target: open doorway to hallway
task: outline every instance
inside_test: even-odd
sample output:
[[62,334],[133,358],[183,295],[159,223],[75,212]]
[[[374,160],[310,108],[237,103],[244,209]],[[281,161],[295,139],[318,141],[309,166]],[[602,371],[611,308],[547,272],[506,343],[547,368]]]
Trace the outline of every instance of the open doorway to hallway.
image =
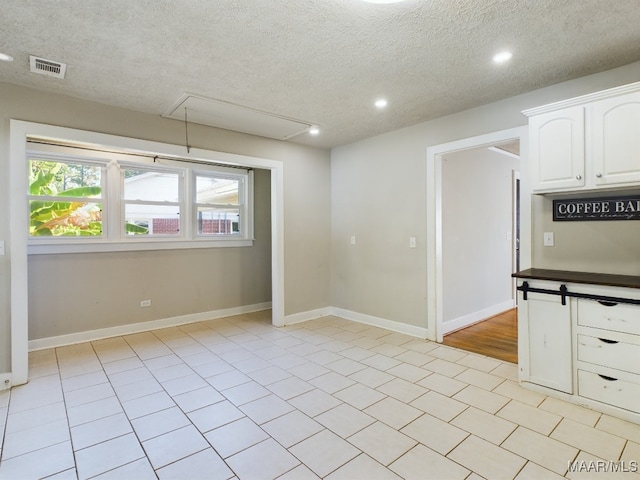
[[443,340],[443,344],[482,355],[514,363],[518,363],[517,340],[517,309],[513,308],[502,313],[446,335]]
[[518,139],[507,142],[449,153],[442,156],[442,323],[443,343],[485,355],[517,363],[517,327],[516,294],[511,274],[519,269],[519,237],[520,143]]

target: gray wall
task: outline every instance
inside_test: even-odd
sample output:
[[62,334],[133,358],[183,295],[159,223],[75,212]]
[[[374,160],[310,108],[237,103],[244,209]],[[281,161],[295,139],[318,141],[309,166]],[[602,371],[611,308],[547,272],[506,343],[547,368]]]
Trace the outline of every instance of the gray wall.
[[[640,275],[640,221],[560,222],[553,222],[552,197],[533,196],[533,207],[536,214],[533,219],[533,253],[536,267],[574,271],[589,271],[613,274]],[[543,232],[554,232],[554,247],[543,247]],[[615,196],[615,193],[607,192],[604,196]]]
[[[280,160],[285,163],[285,314],[292,314],[331,305],[416,326],[424,326],[426,317],[426,148],[430,146],[524,125],[526,121],[521,110],[640,80],[640,61],[627,66],[560,84],[337,148],[331,152],[195,125],[190,128],[190,142],[194,147]],[[181,123],[151,115],[0,83],[0,239],[8,239],[8,139],[10,118],[56,125],[182,145],[184,132]],[[551,216],[544,199],[533,198],[533,265],[592,270],[606,268],[614,273],[640,273],[640,245],[636,229],[625,227],[615,230],[615,251],[601,248],[603,244],[610,245],[611,226],[604,222],[588,227],[590,235],[583,235],[582,226],[556,228],[557,248],[542,249],[542,234]],[[10,321],[9,256],[0,257],[0,372],[8,371]],[[409,236],[417,237],[417,249],[408,249]],[[348,243],[350,235],[358,236],[355,248]],[[575,241],[581,241],[580,254],[576,253]]]
[[512,181],[512,170],[519,170],[519,160],[484,148],[480,148],[449,154],[443,157],[442,170],[442,265],[443,287],[443,320],[445,331],[450,329],[446,323],[507,303],[513,298],[512,279],[512,247],[511,233],[513,222]]
[[[29,255],[29,339],[35,339],[203,312],[271,301],[271,242],[270,171],[254,170],[255,240],[253,247],[176,250],[165,250],[80,254]],[[152,301],[151,308],[140,308],[140,301],[147,299]]]
[[[426,151],[428,147],[466,138],[526,125],[528,120],[520,111],[545,104],[634,82],[640,80],[640,61],[620,68],[573,80],[334,149],[332,153],[332,306],[425,328],[427,315],[426,294],[427,263],[426,250]],[[640,245],[638,231],[640,225],[611,227],[607,222],[595,223],[588,227],[565,225],[561,229],[556,227],[557,246],[552,249],[542,249],[542,234],[551,214],[544,199],[535,199],[532,206],[533,228],[532,265],[591,271],[607,270],[616,273],[640,273]],[[408,249],[409,236],[417,236],[417,249]],[[527,156],[524,151],[521,175],[528,175]],[[358,236],[357,246],[349,245],[349,235]],[[615,246],[615,250],[601,248],[604,244]],[[574,248],[577,241],[582,245],[578,251]]]
[[[326,150],[196,125],[190,125],[189,140],[192,147],[277,160],[284,162],[285,315],[325,307],[330,304],[330,167],[330,153]],[[9,142],[9,119],[16,119],[180,145],[184,143],[184,130],[181,122],[161,118],[157,115],[146,114],[12,85],[0,83],[0,214],[0,240],[7,242],[7,255],[0,257],[0,372],[10,371],[10,287],[8,195]],[[200,262],[194,258],[196,252],[172,251],[176,255],[170,259],[160,252],[122,254],[148,269],[158,256],[186,271]],[[78,255],[74,259],[109,271],[104,285],[114,288],[114,280],[121,281],[118,273],[106,267],[113,258],[111,254],[99,254],[90,258]],[[209,299],[197,300],[198,309],[224,308],[234,302],[248,304],[263,296],[246,299],[236,290],[214,305]],[[58,266],[71,256],[44,258],[32,262],[31,268],[58,275]],[[207,251],[209,265],[217,254],[238,255],[230,249],[217,249],[221,252]],[[134,318],[127,317],[128,323],[152,318],[154,307]],[[136,284],[154,284],[156,272],[152,269],[149,276],[137,278]],[[38,295],[41,279],[30,283],[30,295]],[[113,307],[117,297],[107,294],[96,299],[102,302],[110,302]],[[56,331],[67,331],[78,327],[62,321]],[[40,330],[40,325],[33,319],[32,325],[38,335],[47,335],[51,330]],[[250,271],[252,260],[243,260],[242,272]],[[163,318],[178,311],[175,305],[162,314]],[[87,292],[85,287],[72,293],[79,298]],[[172,285],[161,285],[163,294],[170,291]],[[114,318],[106,319],[101,313],[100,322],[114,322]],[[91,324],[86,330],[109,325]],[[31,307],[41,315],[43,309],[35,306]],[[271,261],[260,256],[261,265]],[[264,280],[260,283],[259,292],[265,288]],[[264,279],[264,269],[257,278]],[[208,296],[201,292],[202,299]]]

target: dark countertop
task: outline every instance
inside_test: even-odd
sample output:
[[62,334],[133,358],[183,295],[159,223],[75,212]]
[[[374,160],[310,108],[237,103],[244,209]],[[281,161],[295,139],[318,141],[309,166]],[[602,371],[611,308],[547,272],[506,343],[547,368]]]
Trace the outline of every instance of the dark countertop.
[[543,280],[573,283],[587,284],[640,289],[640,276],[628,275],[622,275],[594,273],[531,268],[512,274],[513,278]]

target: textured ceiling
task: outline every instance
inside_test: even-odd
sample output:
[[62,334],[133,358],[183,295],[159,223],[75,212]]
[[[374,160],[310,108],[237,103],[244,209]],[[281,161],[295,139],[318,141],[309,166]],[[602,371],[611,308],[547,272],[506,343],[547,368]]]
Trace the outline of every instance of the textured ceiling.
[[[3,0],[0,9],[0,51],[14,56],[14,63],[0,62],[0,81],[32,87],[161,116],[186,91],[321,126],[320,136],[298,135],[289,141],[323,147],[337,146],[571,79],[640,60],[640,0],[409,0],[398,4],[378,5],[352,0]],[[68,64],[65,80],[29,73],[29,53]],[[490,57],[504,47],[514,52],[511,63],[496,67]],[[389,105],[385,111],[376,111],[372,102],[379,96],[388,97]]]

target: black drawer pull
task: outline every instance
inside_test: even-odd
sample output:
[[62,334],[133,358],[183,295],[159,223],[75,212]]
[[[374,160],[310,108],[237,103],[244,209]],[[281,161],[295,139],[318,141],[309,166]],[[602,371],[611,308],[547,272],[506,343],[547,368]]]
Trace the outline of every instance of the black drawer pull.
[[619,343],[618,341],[607,339],[602,338],[598,338],[601,342],[609,344],[615,344]]
[[602,305],[608,307],[612,307],[618,305],[618,303],[617,302],[613,302],[601,300],[598,300],[597,302]]
[[603,375],[599,374],[598,375],[598,376],[607,381],[616,381],[619,380],[613,377]]

